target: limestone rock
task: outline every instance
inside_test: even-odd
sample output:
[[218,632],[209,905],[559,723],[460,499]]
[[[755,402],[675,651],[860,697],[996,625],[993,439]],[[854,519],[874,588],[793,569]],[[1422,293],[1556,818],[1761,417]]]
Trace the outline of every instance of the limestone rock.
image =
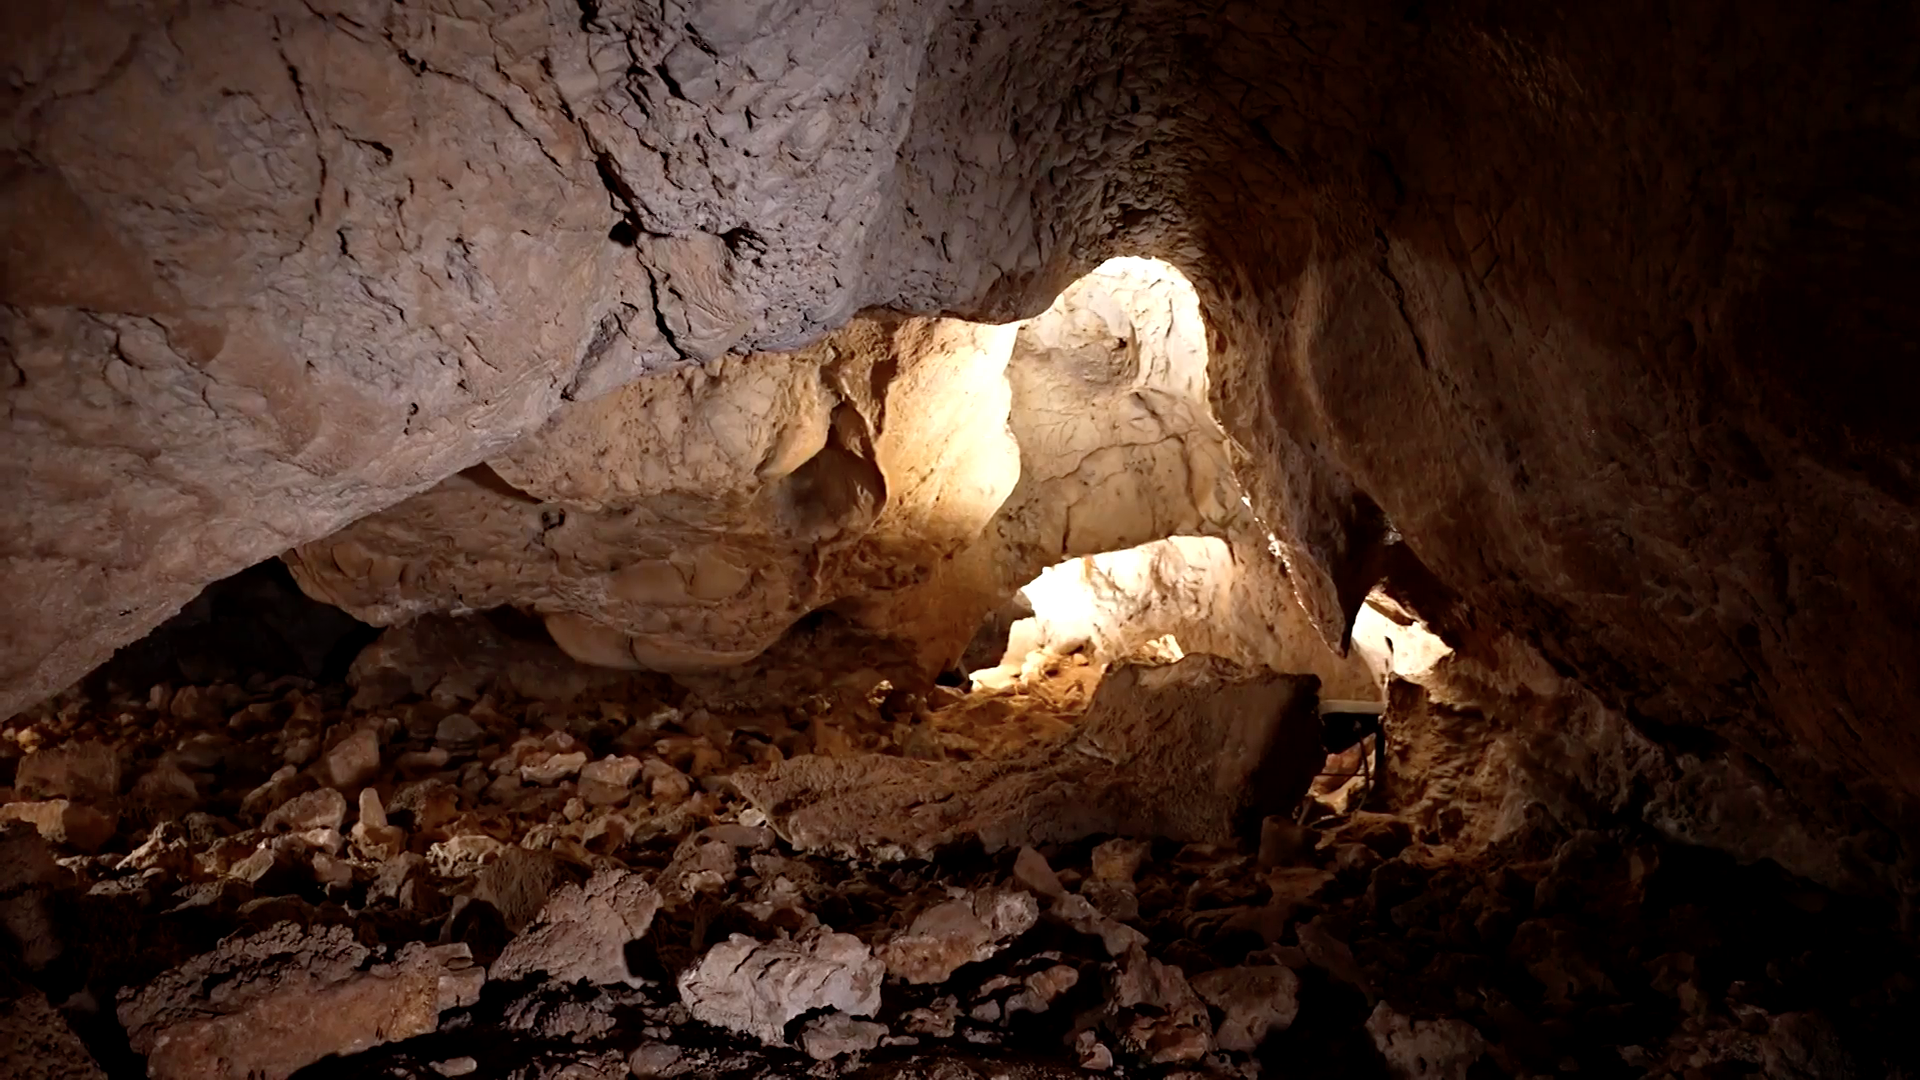
[[289,831],[303,832],[314,829],[338,829],[344,821],[347,811],[346,797],[337,789],[332,787],[319,789],[293,797],[270,812],[262,822],[262,829],[270,833]]
[[874,1049],[889,1032],[885,1025],[857,1019],[845,1013],[835,1010],[814,1019],[803,1028],[800,1038],[802,1048],[813,1060],[822,1061]]
[[105,802],[118,793],[122,778],[121,764],[113,747],[101,742],[90,741],[65,744],[28,754],[19,763],[13,785],[21,796],[27,798],[62,798],[91,803]]
[[889,974],[917,984],[945,982],[960,966],[990,958],[1012,939],[1032,928],[1038,920],[1038,905],[1029,893],[987,890],[965,900],[958,899],[939,904],[918,915],[910,926],[875,951]]
[[[1909,138],[1910,27],[1898,6],[1867,6],[1846,20],[1804,5],[1710,1],[1697,20],[1604,5],[1417,11],[1397,21],[1354,7],[1305,25],[1267,7],[1208,19],[1177,3],[734,5],[461,8],[460,18],[401,4],[345,15],[269,0],[257,8],[33,4],[8,25],[0,55],[19,118],[0,170],[1,505],[20,508],[0,550],[0,713],[63,687],[221,576],[291,547],[369,595],[405,593],[413,560],[333,535],[488,458],[504,462],[550,419],[703,361],[754,369],[873,308],[1001,322],[1040,311],[1106,251],[1158,251],[1187,268],[1207,317],[1207,377],[1236,469],[1314,629],[1337,648],[1381,575],[1418,582],[1451,636],[1510,625],[1652,731],[1711,727],[1720,752],[1689,780],[1665,775],[1656,815],[1744,848],[1777,847],[1866,883],[1901,861],[1834,854],[1908,841],[1901,808],[1920,788],[1920,746],[1905,720],[1920,692],[1909,598],[1920,595],[1909,345],[1920,333],[1908,296],[1914,198],[1898,148]],[[513,594],[564,593],[567,569],[598,590],[630,568],[636,590],[741,587],[741,609],[778,612],[737,633],[699,604],[651,605],[640,651],[616,619],[587,624],[589,638],[636,663],[725,662],[834,590],[803,588],[708,539],[595,562],[554,469],[525,468],[477,547],[534,572]],[[858,378],[719,459],[728,475],[812,464],[792,536],[856,531],[882,500],[858,431]],[[1689,808],[1726,799],[1769,807],[1782,840],[1754,839]],[[1177,453],[1164,437],[1142,452],[1156,479],[1219,455]],[[568,616],[603,599],[548,594],[545,609]],[[1126,418],[1160,437],[1164,398]],[[897,612],[904,590],[871,589],[868,602]]]
[[360,728],[326,751],[323,760],[325,776],[334,788],[345,790],[356,789],[377,776],[381,762],[381,749],[378,734],[369,728]]
[[601,760],[588,763],[580,770],[580,795],[588,804],[601,806],[618,804],[626,799],[642,768],[640,760],[630,756],[610,756]]
[[583,981],[595,984],[638,983],[625,964],[626,945],[645,936],[661,901],[659,895],[639,874],[605,869],[594,874],[584,885],[565,885],[549,899],[531,925],[510,942],[489,971],[494,980],[517,980],[541,971],[560,983]]
[[1224,1015],[1215,1034],[1216,1045],[1223,1050],[1247,1053],[1254,1052],[1269,1032],[1283,1030],[1290,1026],[1298,1013],[1299,977],[1284,965],[1224,968],[1206,972],[1190,980],[1193,990]]
[[801,849],[922,856],[965,837],[976,836],[989,848],[1069,841],[1101,832],[1192,841],[1227,841],[1268,814],[1291,809],[1322,760],[1311,679],[1250,672],[1217,658],[1196,655],[1171,666],[1121,667],[1103,680],[1081,724],[1065,745],[1012,761],[943,763],[877,756],[846,758],[803,757],[777,764],[766,775],[737,777],[738,788],[767,814],[785,839]]
[[474,894],[497,910],[509,930],[517,933],[534,922],[563,887],[577,880],[577,871],[552,852],[517,846],[503,846],[477,870]]
[[1146,956],[1139,948],[1127,955],[1109,989],[1109,1007],[1117,1012],[1113,1021],[1115,1032],[1140,1054],[1156,1064],[1196,1062],[1212,1048],[1212,1028],[1206,1004],[1197,996],[1181,969]]
[[1472,1025],[1457,1019],[1413,1020],[1381,1001],[1369,1017],[1366,1027],[1390,1072],[1400,1080],[1463,1080],[1469,1069],[1486,1051],[1486,1041]]
[[96,851],[115,836],[116,820],[91,806],[64,799],[43,800],[8,803],[0,806],[0,825],[14,820],[32,824],[47,841],[88,853]]
[[830,1008],[855,1017],[872,1015],[879,1007],[885,967],[858,938],[820,928],[793,939],[761,942],[737,933],[711,948],[697,966],[679,976],[680,995],[696,1020],[757,1037],[769,1045],[785,1045],[787,1023],[809,1011]]
[[327,1055],[354,1053],[379,1044],[433,1031],[442,1010],[475,1002],[485,974],[471,964],[465,945],[409,945],[385,959],[355,941],[350,927],[326,927],[307,931],[283,922],[259,934],[226,939],[219,948],[122,995],[118,1014],[136,1051],[147,1055],[149,1074],[159,1080],[211,1079],[278,1080]]

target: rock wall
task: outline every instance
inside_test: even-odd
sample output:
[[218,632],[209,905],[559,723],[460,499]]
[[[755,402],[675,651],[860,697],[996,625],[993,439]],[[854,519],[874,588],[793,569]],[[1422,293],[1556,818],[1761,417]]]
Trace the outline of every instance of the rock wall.
[[1518,630],[1655,740],[1747,755],[1803,806],[1842,797],[1911,837],[1920,765],[1912,598],[1920,595],[1914,394],[1917,105],[1920,41],[1913,10],[1869,4],[1446,4],[721,2],[392,6],[348,0],[191,8],[156,2],[12,5],[0,33],[0,358],[0,500],[14,512],[0,541],[0,708],[14,709],[66,683],[176,610],[205,583],[411,497],[525,439],[561,406],[690,361],[801,346],[870,306],[996,320],[1031,314],[1108,253],[1158,254],[1188,273],[1208,321],[1218,411],[1313,621],[1336,642],[1385,563],[1411,556],[1476,617]]
[[[1081,279],[1035,319],[998,328],[950,320],[862,318],[798,353],[726,358],[649,379],[562,411],[542,430],[484,465],[287,555],[307,591],[376,624],[422,615],[516,605],[543,615],[557,642],[582,661],[685,673],[729,666],[758,655],[804,614],[829,606],[875,636],[896,641],[931,674],[954,663],[987,613],[1048,567],[1074,557],[1127,550],[1178,533],[1212,533],[1221,538],[1160,580],[1136,576],[1134,606],[1165,609],[1157,634],[1218,617],[1233,623],[1203,650],[1284,670],[1351,674],[1362,697],[1375,693],[1364,670],[1341,662],[1304,627],[1283,574],[1232,476],[1227,440],[1209,411],[1204,330],[1190,285],[1163,263],[1119,258]],[[1204,577],[1209,603],[1173,596],[1180,575]]]

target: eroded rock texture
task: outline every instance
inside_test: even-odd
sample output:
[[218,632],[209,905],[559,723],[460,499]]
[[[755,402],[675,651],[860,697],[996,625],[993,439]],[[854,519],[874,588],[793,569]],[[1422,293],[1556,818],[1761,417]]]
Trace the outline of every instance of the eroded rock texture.
[[481,466],[288,556],[306,589],[378,624],[436,611],[519,605],[543,615],[557,642],[578,658],[607,666],[689,671],[731,666],[760,654],[805,613],[830,605],[858,627],[898,642],[931,673],[957,660],[985,613],[1052,563],[1189,533],[1227,537],[1186,561],[1198,592],[1217,591],[1219,602],[1172,604],[1185,615],[1236,622],[1211,652],[1269,662],[1281,670],[1344,671],[1303,625],[1278,563],[1231,473],[1227,442],[1208,407],[1205,335],[1190,286],[1160,263],[1117,259],[1070,287],[1046,313],[1016,327],[984,327],[955,320],[859,320],[803,352],[732,358],[640,382],[558,414],[546,428]]
[[1164,836],[1188,842],[1228,842],[1267,815],[1290,811],[1323,761],[1312,679],[1247,670],[1217,657],[1195,656],[1167,666],[1117,668],[1101,683],[1071,739],[1022,756],[996,761],[943,762],[879,756],[795,758],[760,775],[735,779],[741,793],[765,811],[785,839],[803,851],[828,851],[851,857],[924,858],[946,846],[977,837],[989,852],[1012,846],[1062,843],[1105,832],[1129,836]]
[[[1278,537],[1306,612],[1333,642],[1378,576],[1419,563],[1428,608],[1515,629],[1603,694],[1659,755],[1734,756],[1796,815],[1842,801],[1874,827],[1911,835],[1910,798],[1920,787],[1913,598],[1919,595],[1913,399],[1916,76],[1914,11],[1867,4],[1513,5],[750,2],[426,5],[271,0],[253,7],[16,3],[4,15],[0,185],[0,380],[7,406],[0,499],[14,512],[0,546],[0,677],[11,709],[67,683],[223,574],[333,531],[507,452],[559,408],[688,361],[801,346],[871,306],[992,320],[1032,314],[1106,254],[1158,254],[1188,273],[1208,322],[1214,398],[1256,507]],[[748,587],[729,556],[690,551],[634,588]],[[804,505],[865,505],[853,467],[825,472],[846,488]],[[572,627],[581,650],[605,647],[604,626]],[[827,425],[850,458],[860,424]]]

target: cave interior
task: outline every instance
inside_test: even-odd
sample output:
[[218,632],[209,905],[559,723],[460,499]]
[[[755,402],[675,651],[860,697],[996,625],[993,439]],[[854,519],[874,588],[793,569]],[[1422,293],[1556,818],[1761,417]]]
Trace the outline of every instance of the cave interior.
[[1074,1077],[1914,1077],[1920,1001],[1920,427],[1920,9],[1856,4],[1169,3],[1164,0],[256,0],[244,4],[27,0],[1,15],[0,500],[0,889],[0,1075],[14,1077],[1033,1080]]

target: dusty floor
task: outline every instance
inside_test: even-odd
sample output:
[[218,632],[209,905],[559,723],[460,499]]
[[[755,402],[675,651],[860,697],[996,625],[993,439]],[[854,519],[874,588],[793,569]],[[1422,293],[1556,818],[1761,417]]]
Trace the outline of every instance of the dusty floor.
[[[507,625],[444,621],[386,638],[362,654],[349,680],[288,676],[129,685],[109,673],[6,725],[0,746],[0,907],[10,969],[0,1061],[21,1076],[88,1076],[87,1053],[111,1076],[679,1077],[1450,1076],[1915,1076],[1920,967],[1889,910],[1632,831],[1564,830],[1521,808],[1494,843],[1469,842],[1484,806],[1435,807],[1436,778],[1484,768],[1486,718],[1430,707],[1403,686],[1387,716],[1390,780],[1379,790],[1323,776],[1305,813],[1220,844],[1094,836],[1032,848],[949,845],[928,860],[795,850],[782,807],[745,799],[773,764],[819,755],[863,769],[880,757],[933,763],[1035,761],[1068,746],[1099,674],[1069,659],[1023,690],[993,694],[895,686],[883,661],[824,651],[808,671],[694,683],[583,670]],[[1358,750],[1327,759],[1326,773],[1355,772]],[[51,1002],[80,1043],[49,1021]]]

